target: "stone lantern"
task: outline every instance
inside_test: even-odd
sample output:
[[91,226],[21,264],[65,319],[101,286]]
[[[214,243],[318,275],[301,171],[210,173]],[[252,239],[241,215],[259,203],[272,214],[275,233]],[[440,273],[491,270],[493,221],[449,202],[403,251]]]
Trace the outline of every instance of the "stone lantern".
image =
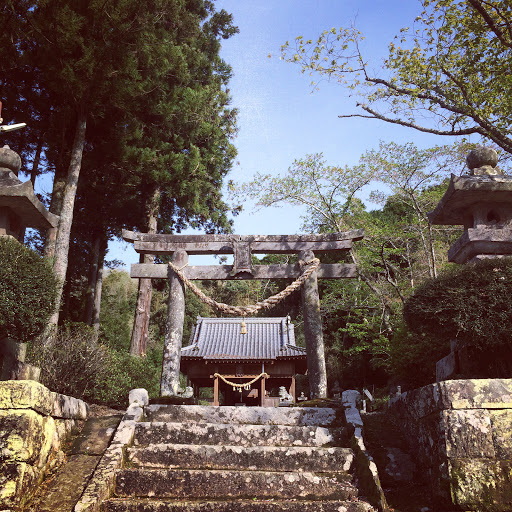
[[[428,214],[431,223],[437,225],[461,225],[465,228],[462,235],[448,251],[448,261],[463,264],[486,258],[498,258],[512,255],[512,176],[506,176],[497,168],[498,156],[496,150],[479,146],[470,152],[467,158],[467,164],[470,170],[469,175],[459,177],[452,175],[448,188],[435,210]],[[458,378],[462,375],[473,375],[481,371],[480,361],[471,350],[460,345],[458,340],[451,340],[451,353],[436,363],[436,381]]]
[[28,227],[46,230],[57,227],[59,216],[49,213],[36,196],[30,181],[23,183],[16,177],[21,166],[21,160],[18,154],[11,150],[7,145],[0,149],[0,236],[11,236],[23,243],[25,229]]
[[512,252],[512,176],[506,176],[497,168],[498,156],[494,149],[479,146],[470,152],[467,158],[467,164],[470,170],[470,175],[457,177],[452,175],[446,192],[434,211],[428,214],[431,223],[435,225],[463,225],[464,233],[448,251],[448,261],[463,264],[482,258],[510,256]]

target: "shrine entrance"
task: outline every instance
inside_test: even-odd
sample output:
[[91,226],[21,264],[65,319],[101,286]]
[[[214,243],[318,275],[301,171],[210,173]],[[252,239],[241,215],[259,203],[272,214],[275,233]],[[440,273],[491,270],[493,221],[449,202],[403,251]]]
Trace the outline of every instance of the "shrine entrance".
[[[205,302],[226,314],[243,317],[270,308],[295,290],[301,288],[306,346],[307,367],[310,384],[310,398],[322,398],[327,396],[327,387],[322,327],[317,279],[355,278],[357,273],[355,264],[321,264],[314,254],[336,251],[350,251],[353,242],[363,238],[364,230],[325,234],[243,236],[237,235],[175,235],[139,233],[123,230],[123,239],[132,243],[139,254],[172,255],[170,264],[131,264],[131,277],[142,279],[169,279],[169,291],[167,329],[165,339],[160,393],[162,397],[178,395],[185,303],[185,285]],[[293,283],[277,295],[251,306],[239,307],[217,303],[202,293],[191,281],[198,280],[234,280],[239,279],[295,279]],[[252,265],[251,254],[297,254],[300,262],[293,264]],[[188,255],[234,255],[233,265],[214,265],[188,266]]]
[[307,369],[306,354],[305,348],[296,346],[295,339],[294,326],[289,317],[262,317],[206,318],[198,317],[190,337],[190,344],[181,350],[181,370],[187,377],[187,385],[193,386],[194,396],[199,396],[199,388],[213,388],[213,405],[251,405],[269,407],[279,405],[280,401],[296,402],[295,381],[296,374],[305,374]]

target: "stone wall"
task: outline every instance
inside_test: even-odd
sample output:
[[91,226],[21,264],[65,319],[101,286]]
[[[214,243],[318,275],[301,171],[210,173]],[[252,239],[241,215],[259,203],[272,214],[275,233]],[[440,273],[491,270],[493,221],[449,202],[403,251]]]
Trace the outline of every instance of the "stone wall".
[[24,498],[38,483],[56,455],[60,452],[61,444],[71,430],[87,417],[87,406],[83,401],[53,392],[37,382],[28,380],[11,381],[0,381],[0,510],[7,510],[20,504]]
[[460,510],[471,511],[512,511],[512,379],[474,379],[444,381],[404,393],[389,401],[390,411],[398,416],[400,423],[410,442],[411,449],[422,466],[440,506],[447,507],[451,505]]

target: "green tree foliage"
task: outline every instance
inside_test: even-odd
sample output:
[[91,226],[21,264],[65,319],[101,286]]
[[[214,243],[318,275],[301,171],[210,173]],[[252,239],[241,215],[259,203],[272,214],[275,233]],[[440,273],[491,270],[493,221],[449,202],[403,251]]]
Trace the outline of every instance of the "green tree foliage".
[[2,262],[0,266],[0,332],[5,336],[19,342],[31,341],[36,337],[40,335],[46,324],[55,302],[56,286],[56,280],[51,268],[37,253],[19,243],[18,241],[4,237],[0,237],[0,257]]
[[[201,226],[211,231],[228,228],[227,209],[220,196],[222,179],[229,169],[235,152],[230,140],[234,134],[235,112],[228,107],[227,83],[231,70],[219,57],[220,40],[229,37],[237,31],[226,11],[216,11],[212,1],[117,0],[82,2],[26,0],[21,2],[10,0],[1,6],[3,32],[0,37],[9,60],[0,62],[0,93],[4,101],[6,120],[18,116],[29,123],[29,129],[8,141],[19,147],[26,161],[35,160],[37,153],[55,174],[51,209],[62,216],[57,240],[47,239],[48,254],[56,257],[55,267],[62,284],[66,273],[71,221],[75,212],[90,224],[82,230],[75,230],[75,237],[92,240],[99,236],[105,239],[119,234],[122,225],[145,230],[147,226],[146,204],[158,193],[159,229],[178,230],[187,225]],[[79,204],[73,207],[78,184]],[[55,243],[57,251],[50,250]]]
[[348,88],[356,98],[356,105],[363,113],[346,114],[339,117],[361,117],[386,121],[433,134],[462,136],[476,134],[489,139],[508,153],[512,153],[510,76],[512,71],[512,6],[509,1],[490,0],[420,0],[419,14],[411,27],[404,27],[389,45],[389,57],[384,61],[381,74],[375,74],[361,48],[362,34],[354,27],[326,30],[314,40],[298,36],[293,44],[287,43],[281,48],[284,59],[301,65],[301,70],[321,79],[332,79]]
[[[258,175],[249,184],[231,186],[234,198],[251,198],[259,207],[278,206],[286,203],[305,207],[304,228],[311,232],[328,232],[364,228],[366,238],[355,243],[351,252],[341,261],[357,263],[359,280],[319,281],[328,374],[331,386],[336,379],[351,385],[384,384],[395,363],[390,340],[401,325],[402,304],[424,278],[435,275],[445,264],[448,245],[460,231],[452,228],[434,228],[428,223],[427,212],[433,209],[446,189],[445,181],[450,172],[462,173],[467,145],[442,146],[424,150],[409,144],[381,143],[378,149],[367,151],[355,167],[327,166],[321,155],[312,155],[296,161],[283,176]],[[370,193],[371,200],[382,205],[381,209],[367,211],[361,199],[372,187],[379,190]],[[326,262],[339,262],[340,254],[321,258]]]
[[133,309],[135,302],[137,289],[137,285],[134,279],[131,279],[127,272],[114,270],[109,272],[104,279],[103,284],[101,313],[100,318],[100,340],[109,347],[120,352],[128,352],[130,341],[130,333],[133,321]]

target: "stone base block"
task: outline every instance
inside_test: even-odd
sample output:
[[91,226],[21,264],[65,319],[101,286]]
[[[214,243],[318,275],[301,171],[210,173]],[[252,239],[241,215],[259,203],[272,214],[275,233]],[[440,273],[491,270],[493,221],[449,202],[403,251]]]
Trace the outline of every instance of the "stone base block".
[[485,459],[453,459],[448,462],[448,475],[451,494],[453,502],[463,510],[498,512],[504,512],[512,510],[512,461],[500,461]]

